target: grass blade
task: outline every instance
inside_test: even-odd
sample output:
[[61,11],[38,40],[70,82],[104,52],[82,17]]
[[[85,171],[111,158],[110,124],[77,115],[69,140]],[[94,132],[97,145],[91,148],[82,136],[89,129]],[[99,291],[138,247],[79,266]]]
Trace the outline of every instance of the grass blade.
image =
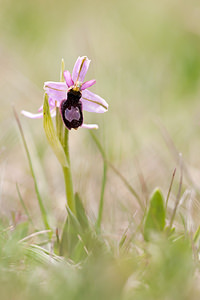
[[169,229],[171,229],[175,218],[176,213],[179,203],[181,196],[182,183],[183,179],[183,168],[182,155],[183,154],[179,153],[180,163],[180,180],[179,187],[177,195],[175,204],[171,218],[169,226]]
[[16,183],[16,187],[19,198],[22,206],[28,218],[28,219],[34,228],[35,228],[31,217],[28,211],[23,199],[21,195],[21,193],[19,189],[18,183]]
[[103,212],[104,200],[104,196],[106,183],[107,177],[107,169],[108,165],[107,162],[106,155],[99,141],[95,135],[94,133],[90,132],[93,139],[101,154],[103,159],[104,164],[103,169],[102,183],[101,188],[101,192],[99,206],[97,219],[96,224],[96,228],[97,232],[100,232],[101,225]]
[[107,164],[104,160],[103,172],[102,181],[101,192],[99,205],[97,221],[96,222],[96,226],[97,232],[100,232],[100,230],[102,219],[103,212],[104,198],[105,189],[107,177]]
[[129,183],[123,175],[109,162],[108,163],[109,166],[114,172],[122,181],[131,193],[136,199],[139,205],[144,212],[145,209],[143,203],[139,196],[135,190]]
[[[51,229],[48,222],[47,218],[47,214],[39,191],[37,182],[36,177],[34,172],[32,163],[30,155],[28,148],[23,131],[19,118],[15,109],[13,108],[15,118],[17,122],[18,127],[22,138],[23,143],[26,153],[29,165],[29,166],[34,183],[36,193],[42,217],[43,222],[46,230],[47,230]],[[51,236],[51,235],[52,234],[48,235]]]
[[176,171],[176,167],[173,172],[170,184],[167,196],[166,201],[166,205],[165,206],[167,211],[168,202],[172,187],[173,184]]

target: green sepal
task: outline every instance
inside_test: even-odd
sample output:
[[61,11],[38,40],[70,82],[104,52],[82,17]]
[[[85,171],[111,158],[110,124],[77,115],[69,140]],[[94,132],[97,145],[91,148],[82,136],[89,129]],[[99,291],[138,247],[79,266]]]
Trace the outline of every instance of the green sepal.
[[68,167],[68,164],[64,150],[58,137],[54,128],[53,122],[51,116],[49,108],[48,97],[48,96],[46,93],[44,98],[43,113],[43,124],[45,132],[47,139],[55,154],[59,161],[63,167]]
[[158,233],[162,232],[165,226],[165,210],[164,199],[160,189],[157,188],[154,192],[150,200],[150,204],[145,221],[144,226],[144,240],[149,241],[151,237],[152,233]]
[[59,107],[56,107],[56,132],[59,140],[62,146],[63,144],[63,135],[64,131],[62,118],[60,113],[59,111]]

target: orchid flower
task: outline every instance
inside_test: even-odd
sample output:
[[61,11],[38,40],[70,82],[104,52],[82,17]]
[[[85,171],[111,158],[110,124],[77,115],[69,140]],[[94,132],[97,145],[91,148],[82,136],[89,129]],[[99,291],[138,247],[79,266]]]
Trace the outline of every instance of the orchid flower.
[[[84,82],[84,79],[89,67],[90,61],[86,56],[81,56],[83,57],[78,57],[73,69],[72,76],[68,70],[63,72],[65,82],[56,82],[48,81],[44,83],[44,89],[48,96],[50,111],[52,117],[56,115],[56,107],[59,107],[62,118],[65,125],[68,129],[81,127],[91,129],[97,129],[99,125],[93,124],[84,124],[83,119],[82,110],[89,111],[87,112],[103,113],[108,110],[108,104],[104,99],[90,91],[87,89],[96,83],[96,80],[91,80]],[[30,118],[42,118],[43,116],[42,109],[43,111],[43,105],[39,109],[37,114],[33,114],[26,111],[22,111],[21,113],[26,116]]]

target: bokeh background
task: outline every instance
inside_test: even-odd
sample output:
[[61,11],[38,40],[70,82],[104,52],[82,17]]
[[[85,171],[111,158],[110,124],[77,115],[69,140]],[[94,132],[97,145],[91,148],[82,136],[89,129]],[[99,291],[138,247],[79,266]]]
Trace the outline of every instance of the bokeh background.
[[[43,100],[43,83],[48,80],[59,81],[61,58],[65,60],[66,69],[71,71],[78,56],[87,55],[92,61],[86,79],[96,79],[97,83],[91,90],[106,99],[109,104],[109,111],[103,115],[84,113],[85,121],[98,123],[100,128],[96,133],[103,146],[109,160],[126,178],[142,197],[150,193],[156,186],[160,186],[166,196],[174,168],[179,169],[178,160],[178,152],[182,153],[183,160],[188,171],[184,179],[184,187],[199,192],[200,143],[200,2],[195,0],[153,0],[97,1],[87,0],[83,1],[45,0],[26,1],[0,0],[0,8],[0,140],[0,167],[1,185],[0,189],[1,212],[7,216],[13,211],[23,211],[16,192],[16,183],[18,183],[23,197],[35,222],[40,223],[40,216],[32,179],[18,129],[13,114],[13,105],[19,114],[22,109],[36,112]],[[65,195],[62,171],[47,142],[42,127],[42,120],[30,120],[20,115],[21,121],[33,162],[40,189],[53,224],[58,227],[65,219]],[[96,216],[100,193],[103,163],[97,148],[87,130],[70,131],[70,147],[75,190],[79,192],[91,217]],[[109,169],[105,198],[104,223],[108,230],[114,227],[120,229],[127,221],[127,213],[131,215],[137,211],[137,202],[114,172]],[[177,175],[173,192],[177,193],[179,175],[177,170]]]

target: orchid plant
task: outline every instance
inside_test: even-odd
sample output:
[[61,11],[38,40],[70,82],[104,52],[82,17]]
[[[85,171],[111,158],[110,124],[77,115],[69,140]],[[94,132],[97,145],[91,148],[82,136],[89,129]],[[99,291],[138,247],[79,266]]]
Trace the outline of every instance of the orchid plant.
[[[86,56],[78,57],[78,58],[75,64],[71,75],[69,71],[64,69],[64,62],[62,61],[61,75],[60,82],[48,81],[44,83],[45,96],[43,105],[38,109],[38,113],[34,114],[23,110],[21,113],[25,116],[33,119],[42,118],[43,116],[43,122],[44,128],[47,138],[63,169],[66,189],[67,207],[75,216],[77,215],[70,165],[68,141],[68,133],[72,128],[77,129],[80,127],[91,129],[97,129],[99,125],[93,124],[85,124],[83,121],[83,110],[90,112],[103,113],[108,110],[108,104],[104,99],[88,90],[88,88],[95,84],[97,80],[91,80],[84,82],[84,80],[90,64],[90,60]],[[55,130],[52,117],[56,117],[56,130]]]

